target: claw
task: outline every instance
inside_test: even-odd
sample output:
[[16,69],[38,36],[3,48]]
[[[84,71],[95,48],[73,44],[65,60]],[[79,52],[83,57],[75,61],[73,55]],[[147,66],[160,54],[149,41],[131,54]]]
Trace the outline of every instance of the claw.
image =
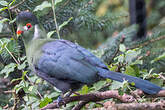
[[62,96],[60,96],[57,98],[58,99],[53,102],[58,104],[57,105],[58,109],[60,106],[61,105],[67,106],[66,105],[65,101],[64,101]]
[[[66,97],[70,97],[70,96],[73,92],[71,89],[68,94],[62,93],[57,99],[58,100],[56,100],[52,102],[57,103],[57,106],[59,109],[60,105],[62,105],[66,106],[66,102],[64,100],[64,96],[66,99]],[[63,95],[65,94],[65,96]]]

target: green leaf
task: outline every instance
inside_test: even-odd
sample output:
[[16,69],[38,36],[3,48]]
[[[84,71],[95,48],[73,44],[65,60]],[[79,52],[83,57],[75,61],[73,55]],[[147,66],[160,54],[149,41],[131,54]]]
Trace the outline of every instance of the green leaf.
[[23,86],[16,85],[15,87],[16,95],[19,91],[19,90],[23,88]]
[[11,24],[15,22],[16,20],[16,18],[13,19],[13,20],[8,23]]
[[22,61],[24,61],[26,58],[26,56],[24,56],[19,59]]
[[111,68],[108,68],[112,71],[117,71],[115,70],[119,67],[116,65],[112,66]]
[[158,57],[157,57],[153,60],[150,62],[153,63],[157,61],[165,59],[165,51],[163,54]]
[[6,76],[5,77],[5,78],[8,77],[9,74],[15,70],[16,64],[15,63],[11,63],[7,65],[6,65],[4,69],[2,70],[1,70],[0,74],[4,74],[4,72]]
[[81,93],[79,94],[87,94],[88,92],[88,86],[86,85],[84,85],[81,90]]
[[59,3],[63,1],[64,0],[55,0],[55,6]]
[[115,90],[120,88],[124,85],[122,83],[117,81],[113,81],[110,87],[111,90]]
[[48,104],[48,103],[52,102],[52,99],[47,97],[45,97],[43,101],[40,102],[40,108],[42,108]]
[[135,82],[133,82],[129,83],[133,86],[135,86]]
[[119,56],[118,61],[119,62],[123,63],[124,61],[124,55],[123,54]]
[[124,55],[122,54],[118,56],[114,59],[116,60],[117,58],[118,62],[119,62],[123,63],[124,61]]
[[[63,22],[59,27],[59,31],[60,30],[66,25],[74,18],[72,17],[71,16],[68,20],[68,21]],[[57,31],[55,30],[53,31],[51,31],[47,33],[47,38],[51,38],[51,36]]]
[[7,7],[2,7],[4,8],[0,8],[0,12],[5,10],[9,8]]
[[155,73],[151,75],[153,76],[151,77],[158,78],[159,76],[159,74]]
[[28,92],[33,95],[33,94],[37,94],[37,87],[33,86],[31,86],[28,88]]
[[[32,103],[32,108],[35,108],[36,110],[36,107],[37,109],[40,103],[39,100],[37,100]],[[26,108],[26,110],[27,110],[27,109]],[[34,109],[33,109],[33,110],[34,110]]]
[[22,80],[22,78],[18,78],[16,79],[12,79],[11,83],[16,82],[14,81]]
[[20,70],[26,69],[25,68],[27,65],[26,66],[27,60],[26,60],[21,64],[19,64],[17,68]]
[[19,90],[23,88],[24,87],[24,83],[22,79],[22,81],[14,87],[14,90],[16,91],[16,95],[19,91]]
[[129,65],[134,65],[138,64],[142,65],[143,64],[143,60],[137,60],[133,62]]
[[4,18],[0,20],[0,23],[5,23],[3,22],[11,21],[7,18]]
[[132,65],[130,66],[134,69],[135,73],[133,73],[137,75],[135,76],[140,76],[140,70],[138,66],[136,65]]
[[12,5],[16,0],[13,0],[9,5],[10,8]]
[[[121,83],[123,84],[122,89],[123,92],[126,92],[128,90],[130,82],[129,84],[128,81],[125,80]],[[131,82],[131,84],[134,84],[134,82]]]
[[3,23],[11,20],[7,19],[9,18],[4,18],[0,20],[0,32],[2,32],[3,27]]
[[57,31],[51,31],[47,33],[47,38],[51,38],[51,36]]
[[126,69],[125,73],[132,76],[136,76],[137,73],[135,72],[137,72],[133,67],[129,66],[127,66]]
[[4,6],[8,6],[8,2],[3,0],[1,0],[0,3],[0,5]]
[[37,84],[41,83],[41,79],[39,78],[38,78],[35,83]]
[[126,48],[124,44],[120,44],[119,49],[121,52],[125,52],[126,50]]
[[34,87],[35,86],[30,86],[28,90],[32,92]]
[[119,88],[118,92],[120,96],[124,95],[124,92],[122,88]]
[[65,21],[59,26],[59,30],[61,30],[61,28],[68,24],[73,18],[74,17],[70,17],[67,21]]
[[140,50],[136,51],[138,50],[128,50],[126,53],[125,57],[125,61],[129,64],[133,62],[134,62],[134,61],[141,52]]
[[96,91],[100,90],[105,84],[106,86],[106,81],[100,81],[96,83],[93,85],[93,86],[95,90]]
[[57,98],[61,93],[62,92],[57,92],[55,91],[49,94],[47,94],[45,95],[49,98]]
[[32,82],[36,82],[37,78],[38,79],[42,80],[39,78],[37,77],[39,76],[34,75],[36,76],[30,77],[30,79]]
[[2,50],[3,49],[7,46],[7,42],[4,42],[1,46]]
[[161,79],[151,79],[151,82],[157,85],[162,86],[163,86],[163,80]]
[[51,7],[51,3],[47,2],[49,1],[46,1],[42,2],[42,4],[35,7],[34,11],[33,9],[34,13],[36,11],[42,11],[43,9]]
[[24,71],[22,75],[22,79],[24,79],[25,75],[29,72],[28,71]]

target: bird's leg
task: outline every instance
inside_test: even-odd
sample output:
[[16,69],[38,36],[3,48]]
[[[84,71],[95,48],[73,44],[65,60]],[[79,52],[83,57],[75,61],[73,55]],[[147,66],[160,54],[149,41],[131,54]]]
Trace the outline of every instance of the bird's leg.
[[60,104],[64,104],[65,107],[66,105],[64,99],[64,93],[61,93],[60,96],[58,96],[57,100],[54,101],[54,103],[58,103],[57,104],[58,109],[60,106]]
[[63,97],[70,97],[70,94],[71,96],[73,92],[70,88],[69,92]]
[[80,93],[74,91],[70,89],[69,92],[63,97],[70,97],[70,95],[74,94],[78,96],[82,94],[78,94]]
[[66,106],[66,104],[64,100],[64,98],[69,97],[70,97],[70,95],[74,92],[70,89],[68,93],[67,94],[63,93],[60,94],[60,95],[55,102],[56,102],[58,107],[60,107],[60,105],[61,103],[65,105],[63,106]]

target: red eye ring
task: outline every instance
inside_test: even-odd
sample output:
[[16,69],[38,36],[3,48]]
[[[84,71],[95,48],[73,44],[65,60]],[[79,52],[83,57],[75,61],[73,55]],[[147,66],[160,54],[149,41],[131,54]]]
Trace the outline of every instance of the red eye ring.
[[29,30],[32,26],[31,23],[27,23],[26,25]]

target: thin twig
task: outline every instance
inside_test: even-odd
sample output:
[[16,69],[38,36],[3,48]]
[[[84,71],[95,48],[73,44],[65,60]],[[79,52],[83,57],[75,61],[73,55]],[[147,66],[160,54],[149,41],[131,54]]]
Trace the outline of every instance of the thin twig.
[[[25,75],[26,77],[30,82],[34,87],[35,85],[30,79],[27,75]],[[39,91],[37,89],[37,92],[41,99],[43,99],[43,98]]]
[[154,98],[161,97],[165,97],[165,90],[164,89],[158,92],[157,94],[153,95],[144,94],[144,92],[142,90],[138,89],[136,90],[131,92],[131,93],[135,98],[136,96],[135,95],[141,96],[145,95],[145,97],[152,98],[150,97]]
[[[14,37],[12,38],[16,39],[15,28],[14,29],[14,24],[12,22],[11,28],[12,26],[12,30]],[[9,7],[10,9],[9,5],[7,9],[8,9],[8,10],[10,21],[12,21],[13,20]]]
[[85,105],[89,102],[87,101],[82,101],[71,110],[79,110]]
[[141,46],[143,47],[151,43],[165,39],[165,36],[160,36],[160,37],[153,39],[150,40],[138,45],[136,45],[132,47],[127,49],[127,50],[137,48]]
[[7,90],[9,91],[4,91],[5,94],[10,94],[16,92],[13,90]]
[[[120,42],[118,46],[117,44],[117,48],[113,55],[111,59],[114,59],[117,55],[119,52],[119,47],[121,46],[119,45],[123,43],[125,39],[125,35],[122,35],[120,39]],[[111,61],[107,64],[111,64],[112,60]]]
[[15,36],[11,33],[0,33],[0,38],[12,38],[10,37]]
[[26,0],[22,0],[22,1],[15,5],[11,7],[10,6],[10,10],[12,10],[23,4]]
[[[58,12],[67,5],[70,1],[71,0],[67,0],[60,8],[58,8],[57,12]],[[58,15],[58,13],[55,14]]]
[[165,81],[165,77],[164,77],[162,72],[161,74],[160,72],[159,77]]
[[54,0],[52,0],[52,8],[53,12],[54,20],[56,26],[56,30],[59,40],[60,38],[59,29],[56,18],[55,8],[54,3],[55,5]]

